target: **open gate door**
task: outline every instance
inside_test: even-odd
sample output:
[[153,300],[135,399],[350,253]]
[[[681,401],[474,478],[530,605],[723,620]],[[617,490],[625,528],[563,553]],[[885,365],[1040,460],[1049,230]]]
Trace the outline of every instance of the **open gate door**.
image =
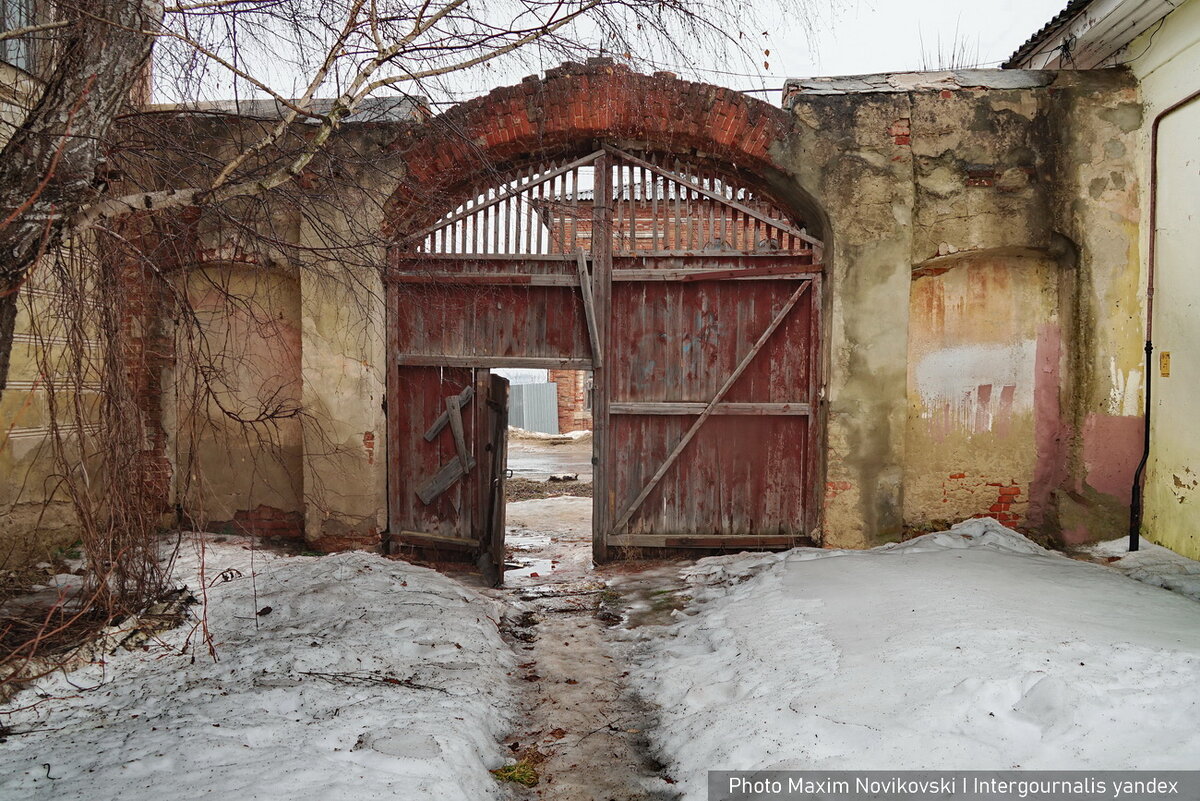
[[432,561],[475,561],[492,584],[501,583],[503,563],[504,485],[506,469],[508,380],[474,368],[410,366],[395,368],[394,387],[406,406],[403,414],[389,414],[389,437],[402,446],[389,449],[391,488],[389,548],[392,553],[409,552]]

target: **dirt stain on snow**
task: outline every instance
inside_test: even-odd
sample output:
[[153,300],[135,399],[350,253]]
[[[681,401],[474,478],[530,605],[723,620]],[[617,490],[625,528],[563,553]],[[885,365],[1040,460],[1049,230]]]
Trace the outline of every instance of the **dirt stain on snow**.
[[590,501],[581,497],[509,504],[510,544],[522,569],[506,571],[505,586],[493,592],[511,605],[507,638],[520,658],[519,677],[527,689],[521,723],[505,743],[515,758],[528,760],[539,772],[538,784],[529,788],[509,784],[507,791],[511,799],[570,799],[574,801],[665,801],[679,798],[672,780],[651,756],[646,732],[655,724],[654,709],[630,691],[624,660],[607,634],[609,626],[624,619],[626,610],[621,594],[613,591],[604,572],[591,569]]

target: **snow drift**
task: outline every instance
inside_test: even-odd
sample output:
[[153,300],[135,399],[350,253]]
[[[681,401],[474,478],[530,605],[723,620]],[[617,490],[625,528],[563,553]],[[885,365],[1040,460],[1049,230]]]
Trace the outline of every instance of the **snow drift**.
[[693,602],[672,626],[635,629],[636,686],[660,708],[661,724],[654,741],[688,799],[702,799],[708,769],[1050,769],[1193,768],[1200,746],[1200,606],[1190,600],[1134,582],[1105,568],[1051,553],[992,520],[973,520],[942,532],[868,551],[797,549],[784,553],[706,558],[685,573]]
[[[0,797],[31,799],[97,798],[146,799],[248,798],[326,801],[409,798],[451,801],[491,798],[499,791],[488,769],[504,764],[498,741],[508,730],[515,689],[507,676],[516,662],[497,631],[498,610],[491,602],[434,571],[362,553],[282,558],[227,543],[209,543],[203,553],[203,582],[210,601],[208,621],[219,661],[213,662],[195,631],[185,653],[186,628],[172,631],[145,651],[119,652],[107,662],[44,681],[12,699],[12,708],[49,700],[3,719],[13,730],[34,732],[10,737],[0,749]],[[179,574],[199,573],[200,551],[186,553]]]

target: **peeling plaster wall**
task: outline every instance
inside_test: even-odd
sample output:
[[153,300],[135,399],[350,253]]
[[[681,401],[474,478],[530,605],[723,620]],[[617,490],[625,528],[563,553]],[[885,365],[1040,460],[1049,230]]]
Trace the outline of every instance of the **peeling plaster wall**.
[[865,546],[962,517],[985,514],[1053,538],[1065,524],[1067,536],[1078,540],[1119,534],[1119,511],[1127,506],[1140,393],[1137,278],[1138,184],[1133,153],[1141,107],[1130,74],[1115,70],[1102,73],[969,71],[791,82],[784,95],[798,125],[786,160],[793,180],[810,190],[830,219],[828,440],[824,540],[827,545]]
[[[189,271],[183,288],[201,326],[197,340],[180,346],[176,377],[178,465],[185,469],[175,480],[184,513],[193,525],[209,530],[296,537],[303,532],[300,289],[296,276],[275,270],[236,265]],[[190,335],[194,329],[184,328],[180,335]]]
[[[1153,388],[1151,451],[1146,473],[1143,533],[1147,538],[1194,559],[1200,559],[1200,366],[1200,274],[1197,270],[1197,255],[1200,251],[1200,152],[1196,131],[1200,128],[1200,100],[1165,118],[1160,127],[1158,155],[1158,206],[1153,335],[1155,353],[1149,369]],[[1130,54],[1144,54],[1130,63],[1140,81],[1146,109],[1141,128],[1141,160],[1145,169],[1149,170],[1149,133],[1154,116],[1200,88],[1200,38],[1200,2],[1192,0],[1167,16],[1161,28],[1129,45]],[[1159,359],[1164,351],[1170,354],[1170,376],[1163,376]],[[1144,228],[1149,231],[1149,193],[1142,201]],[[1143,253],[1148,249],[1148,241],[1143,238]]]
[[1124,70],[1104,70],[1078,74],[1088,79],[1079,88],[1057,99],[1047,120],[1059,137],[1054,178],[1052,211],[1056,228],[1069,242],[1060,295],[1070,306],[1064,340],[1067,354],[1064,423],[1069,426],[1070,438],[1066,468],[1070,477],[1054,494],[1062,537],[1068,543],[1120,536],[1126,531],[1132,479],[1141,451],[1142,354],[1144,305],[1139,247],[1141,177],[1137,159],[1138,132],[1144,118],[1138,89]]
[[386,523],[386,430],[383,413],[385,389],[382,286],[376,277],[371,291],[359,290],[306,271],[303,275],[303,370],[305,378],[304,407],[311,423],[305,430],[304,481],[308,503],[306,538],[326,550],[377,543]]
[[[34,273],[20,295],[7,387],[0,395],[0,497],[0,569],[47,558],[55,549],[64,548],[79,540],[75,510],[58,477],[64,464],[81,464],[78,435],[71,431],[72,410],[77,410],[87,426],[98,421],[100,396],[95,385],[88,383],[78,394],[71,382],[62,334],[53,313],[54,283],[46,270]],[[57,463],[49,434],[56,422],[63,432],[63,463]],[[46,380],[55,384],[59,412],[56,420]],[[90,436],[94,431],[89,427],[84,433]]]
[[[1054,537],[1060,525],[1075,539],[1119,534],[1141,394],[1138,278],[1139,175],[1135,166],[1141,110],[1130,74],[1117,70],[1089,73],[967,71],[794,83],[754,166],[775,195],[802,210],[825,238],[824,355],[826,365],[823,541],[827,546],[866,547],[950,519],[987,514]],[[267,261],[295,275],[299,365],[299,440],[288,434],[288,474],[295,494],[279,501],[284,511],[302,511],[305,539],[317,548],[378,544],[386,519],[384,316],[379,271],[386,243],[380,239],[388,200],[412,204],[398,151],[409,127],[375,124],[346,127],[339,141],[356,159],[315,167],[300,180],[306,192],[326,205],[305,220],[281,207],[274,225],[295,243],[326,246],[331,238],[361,241],[362,248],[289,262],[283,254],[268,254]],[[235,246],[200,225],[200,249],[209,261],[239,257]],[[525,141],[504,138],[542,111],[525,109],[525,116],[499,120],[495,138],[517,152]],[[657,76],[664,94],[677,90],[700,103],[706,88]],[[235,515],[259,508],[261,494],[226,498]],[[728,120],[721,143],[737,135]]]
[[990,515],[1010,526],[1042,525],[1047,513],[1045,497],[1031,498],[1031,489],[1042,484],[1038,458],[1045,444],[1039,434],[1059,418],[1061,333],[1057,316],[1057,264],[1049,258],[1033,256],[989,256],[968,259],[937,272],[914,276],[911,295],[908,370],[909,407],[905,493],[905,518],[917,525],[934,527],[974,516]]
[[856,547],[901,536],[903,524],[903,481],[905,448],[907,301],[911,271],[913,187],[911,153],[901,136],[888,133],[894,124],[911,116],[911,99],[906,93],[863,96],[800,96],[794,101],[795,132],[779,160],[790,169],[790,178],[813,194],[828,216],[825,258],[828,278],[824,294],[828,310],[827,451],[823,540],[829,546]]

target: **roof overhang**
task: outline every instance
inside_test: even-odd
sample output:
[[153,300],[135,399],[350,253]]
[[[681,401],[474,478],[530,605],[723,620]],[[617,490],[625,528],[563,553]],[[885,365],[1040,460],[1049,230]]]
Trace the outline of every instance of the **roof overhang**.
[[1135,39],[1156,24],[1177,7],[1179,1],[1163,0],[1072,0],[1064,9],[1020,48],[1003,64],[1003,68],[1038,69],[1089,69],[1114,65],[1120,61],[1119,54]]

